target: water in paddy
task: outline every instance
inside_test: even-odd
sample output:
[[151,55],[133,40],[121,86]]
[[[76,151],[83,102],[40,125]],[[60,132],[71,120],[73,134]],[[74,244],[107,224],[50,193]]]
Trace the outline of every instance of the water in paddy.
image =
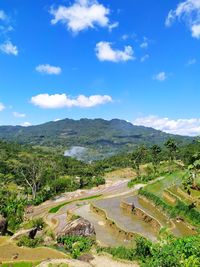
[[142,209],[145,212],[152,217],[159,221],[162,226],[169,226],[170,224],[170,223],[167,217],[161,212],[157,209],[151,204],[148,202],[137,196],[132,196],[124,199],[128,203],[134,203],[135,207]]
[[188,227],[187,226],[184,222],[181,221],[179,222],[175,220],[172,220],[175,226],[172,230],[173,234],[178,237],[186,236],[195,235],[196,233],[196,232]]
[[[125,199],[125,201],[129,203],[134,203],[135,206],[141,209],[151,216],[158,220],[161,224],[163,227],[167,227],[171,228],[172,226],[172,225],[167,217],[160,211],[152,205],[152,204],[137,196],[132,196]],[[183,222],[182,221],[178,222],[176,220],[172,220],[174,226],[171,230],[174,235],[178,237],[190,235],[192,235],[196,233],[192,230]]]
[[99,200],[94,202],[97,207],[106,211],[107,215],[111,220],[115,221],[119,228],[120,228],[125,231],[138,233],[147,238],[153,241],[157,241],[157,234],[155,230],[151,227],[151,225],[145,222],[137,216],[126,212],[124,209],[120,208],[120,204],[123,198],[118,197],[114,197],[114,198],[105,199],[103,200]]
[[112,229],[108,226],[107,227],[106,223],[103,218],[99,215],[95,213],[90,210],[90,205],[84,205],[75,210],[75,214],[80,216],[88,220],[94,225],[96,233],[96,237],[97,239],[101,244],[101,245],[114,247],[117,246],[129,246],[134,245],[133,241],[127,240],[126,240],[119,235]]

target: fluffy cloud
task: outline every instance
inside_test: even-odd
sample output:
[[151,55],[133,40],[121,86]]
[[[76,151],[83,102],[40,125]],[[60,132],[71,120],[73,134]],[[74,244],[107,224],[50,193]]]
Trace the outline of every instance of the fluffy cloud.
[[189,26],[189,28],[193,37],[199,39],[200,39],[200,0],[186,0],[186,1],[179,3],[175,10],[170,10],[170,11],[167,18],[165,23],[167,27],[168,26],[171,26],[176,19],[184,21],[187,26]]
[[25,122],[21,124],[21,126],[26,127],[32,126],[33,125],[29,122]]
[[96,50],[95,48],[97,58],[101,61],[121,62],[124,62],[135,59],[134,58],[134,52],[132,47],[130,46],[125,46],[124,50],[116,50],[111,47],[112,44],[108,42],[98,42],[96,46]]
[[61,68],[56,66],[52,66],[48,64],[44,64],[46,65],[40,65],[36,67],[36,71],[42,73],[52,75],[59,75],[62,71],[62,69]]
[[38,94],[40,95],[33,96],[31,99],[31,103],[42,108],[47,109],[52,109],[68,107],[78,107],[87,108],[112,102],[112,97],[107,95],[94,95],[87,97],[83,95],[80,95],[76,98],[71,98],[65,94],[56,94],[52,95],[46,94]]
[[13,112],[13,116],[17,118],[21,118],[26,117],[26,114],[21,113],[17,112]]
[[186,66],[190,66],[196,64],[197,63],[197,59],[193,58],[191,60],[190,58],[186,64]]
[[141,43],[140,47],[143,48],[148,48],[148,42],[147,41],[143,41],[145,42]]
[[140,60],[142,63],[149,59],[150,56],[147,54],[143,56],[143,58],[142,56]]
[[193,25],[191,28],[192,33],[192,37],[199,39],[200,39],[200,22],[199,24]]
[[56,10],[55,8],[51,8],[50,12],[53,16],[54,17],[51,21],[52,24],[56,24],[60,22],[66,26],[69,31],[70,29],[73,33],[77,33],[86,29],[90,28],[94,28],[95,26],[106,27],[110,30],[118,26],[118,23],[110,23],[108,16],[110,14],[110,10],[103,5],[97,2],[99,1],[96,0],[76,0],[74,4],[70,6],[59,6]]
[[167,74],[165,72],[161,72],[157,74],[153,77],[154,80],[161,81],[165,81],[167,78]]
[[17,46],[13,45],[11,41],[8,41],[0,45],[0,51],[6,54],[11,55],[17,56],[19,52]]
[[180,119],[174,120],[167,118],[161,118],[157,116],[146,116],[148,117],[138,118],[134,121],[133,122],[134,125],[150,127],[169,133],[174,134],[185,135],[192,136],[196,136],[200,134],[200,118],[186,119]]
[[0,10],[0,20],[4,21],[8,18],[7,17],[6,13],[2,10]]
[[1,102],[0,104],[0,111],[2,111],[6,108],[5,107]]

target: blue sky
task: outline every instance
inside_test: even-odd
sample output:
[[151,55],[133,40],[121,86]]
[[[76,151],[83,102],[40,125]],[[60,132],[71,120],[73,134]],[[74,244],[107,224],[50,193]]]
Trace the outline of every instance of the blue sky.
[[195,135],[200,134],[199,103],[200,97],[200,0],[169,1],[145,0],[113,0],[107,1],[79,0],[75,1],[61,0],[1,0],[0,7],[0,125],[22,125],[37,124],[52,120],[67,118],[79,119],[83,117],[112,119],[117,118],[128,120],[136,124],[149,126],[169,132],[183,134]]

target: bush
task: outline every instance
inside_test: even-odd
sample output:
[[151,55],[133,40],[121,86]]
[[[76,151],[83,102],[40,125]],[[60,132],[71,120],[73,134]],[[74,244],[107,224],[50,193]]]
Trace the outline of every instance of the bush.
[[34,239],[32,239],[26,236],[22,236],[24,237],[21,237],[17,243],[18,246],[21,247],[25,247],[34,248],[42,244],[43,240],[43,239],[39,237]]
[[153,254],[151,254],[151,249],[152,243],[146,239],[142,237],[137,237],[135,241],[136,241],[136,254],[140,257],[149,257]]
[[111,247],[105,248],[107,247],[101,248],[97,248],[97,252],[99,253],[104,252],[111,254],[112,256],[116,258],[123,259],[131,261],[134,261],[137,257],[136,258],[136,253],[134,249],[132,248],[126,248],[122,246],[121,247],[117,247],[115,248]]
[[46,227],[46,225],[43,218],[39,218],[29,221],[28,225],[26,225],[30,228],[38,228],[36,229],[41,230]]
[[64,237],[58,238],[58,243],[60,243],[64,245],[65,250],[71,254],[73,258],[77,259],[82,253],[87,252],[90,250],[94,243],[94,240],[90,238],[78,236],[68,236]]
[[136,248],[127,248],[123,247],[115,248],[98,248],[97,251],[98,253],[102,252],[106,252],[112,255],[117,258],[124,259],[132,261],[136,260],[140,261],[140,266],[143,267],[199,267],[200,257],[200,236],[190,236],[192,237],[176,238],[170,238],[166,239],[164,243],[159,243],[155,244],[141,237],[136,239]]

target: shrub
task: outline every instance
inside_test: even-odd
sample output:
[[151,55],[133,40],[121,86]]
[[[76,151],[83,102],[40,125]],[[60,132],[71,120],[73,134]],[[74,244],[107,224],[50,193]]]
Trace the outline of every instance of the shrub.
[[24,247],[22,246],[27,247],[34,248],[42,244],[43,240],[43,239],[39,237],[34,239],[32,239],[26,236],[22,236],[24,237],[21,237],[17,243],[17,245],[20,247]]
[[132,248],[126,248],[122,246],[118,247],[115,248],[111,247],[106,248],[106,247],[101,248],[97,248],[97,252],[99,253],[104,252],[111,254],[112,256],[116,258],[123,259],[131,261],[134,261],[136,258],[136,253],[134,249]]
[[94,240],[90,238],[86,237],[76,236],[68,236],[64,237],[58,238],[58,243],[60,243],[64,245],[65,250],[71,254],[74,259],[78,258],[81,254],[90,250],[94,243]]
[[41,230],[46,227],[46,225],[43,218],[36,218],[38,219],[31,220],[28,224],[29,227],[32,228],[38,228],[36,229]]
[[135,241],[136,241],[136,254],[140,257],[148,257],[152,255],[151,253],[151,249],[152,243],[146,239],[142,237],[137,237]]

